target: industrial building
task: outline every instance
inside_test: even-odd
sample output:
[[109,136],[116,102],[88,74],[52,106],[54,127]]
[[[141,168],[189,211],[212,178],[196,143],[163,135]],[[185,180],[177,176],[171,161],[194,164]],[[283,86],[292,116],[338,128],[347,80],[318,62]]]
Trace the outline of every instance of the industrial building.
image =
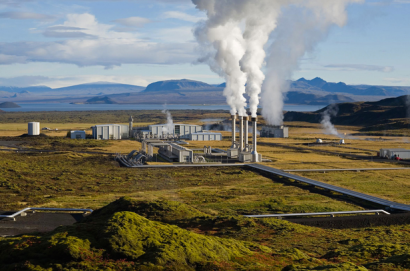
[[[172,124],[173,126],[173,131],[169,131],[165,134],[175,135],[173,136],[188,137],[189,135],[190,134],[200,132],[202,131],[202,126],[198,125],[184,124]],[[157,136],[163,135],[168,129],[166,124],[158,124],[156,125],[152,125],[148,126],[150,131],[152,135]]]
[[28,125],[28,135],[35,136],[40,135],[40,122],[29,122]]
[[381,158],[394,159],[397,157],[397,158],[404,159],[410,159],[410,150],[405,149],[401,148],[395,148],[391,149],[380,149],[379,155]]
[[86,132],[84,131],[71,131],[70,134],[70,138],[73,139],[86,139]]
[[288,138],[289,136],[289,131],[288,127],[282,126],[264,126],[263,128],[262,126],[261,134],[260,132],[261,137],[272,138]]
[[92,134],[94,139],[107,140],[111,139],[115,140],[124,139],[128,139],[129,137],[129,126],[127,125],[115,124],[104,124],[102,125],[96,125],[91,127],[92,129]]
[[196,133],[193,133],[189,134],[189,140],[194,141],[221,141],[222,139],[222,135],[221,133],[205,132],[200,132]]

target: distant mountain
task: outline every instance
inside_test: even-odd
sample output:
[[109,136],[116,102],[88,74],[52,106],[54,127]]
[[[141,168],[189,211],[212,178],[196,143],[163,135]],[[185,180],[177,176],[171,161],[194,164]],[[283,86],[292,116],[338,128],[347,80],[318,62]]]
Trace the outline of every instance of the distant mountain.
[[356,95],[367,96],[375,95],[376,96],[397,96],[401,95],[410,94],[410,87],[375,86],[361,85],[356,86],[354,85],[348,85],[342,82],[336,83],[327,82],[317,76],[315,79],[309,80],[302,78],[298,80],[291,83],[291,90],[309,90],[324,91],[332,93],[343,93]]
[[143,91],[146,92],[165,91],[186,90],[198,90],[213,89],[216,87],[206,83],[198,81],[183,79],[181,80],[173,80],[161,81],[153,83],[147,86],[147,88]]
[[81,94],[86,95],[99,95],[110,94],[130,92],[138,92],[142,91],[146,88],[144,87],[132,85],[104,82],[97,82],[95,83],[90,83],[77,85],[66,87],[61,88],[53,89],[53,92],[59,93]]
[[89,99],[84,103],[88,104],[117,104],[117,102],[116,102],[110,98],[106,96],[102,96],[104,97],[96,97]]
[[348,102],[352,102],[356,101],[349,97],[343,95],[331,94],[325,96],[314,94],[304,93],[293,91],[291,91],[287,93],[285,102],[289,104],[299,104],[320,105],[325,105],[333,103]]
[[0,108],[19,108],[22,107],[17,104],[12,102],[2,102],[4,103],[0,103]]
[[330,107],[337,107],[338,113],[331,120],[333,124],[342,125],[353,125],[366,126],[368,130],[376,130],[382,126],[385,130],[387,126],[400,128],[407,127],[408,107],[408,103],[410,100],[410,96],[407,95],[394,98],[389,98],[374,102],[361,102],[333,104],[315,112],[289,112],[285,113],[284,118],[285,121],[305,121],[319,124],[323,117],[324,112]]
[[4,86],[0,86],[0,92],[2,91],[12,93],[20,93],[24,92],[35,93],[41,93],[43,92],[52,91],[53,89],[46,86],[40,86],[22,87]]

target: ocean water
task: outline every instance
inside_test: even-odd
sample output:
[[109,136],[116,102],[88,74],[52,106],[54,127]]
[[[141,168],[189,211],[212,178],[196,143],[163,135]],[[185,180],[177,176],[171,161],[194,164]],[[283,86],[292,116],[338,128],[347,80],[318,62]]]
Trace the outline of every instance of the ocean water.
[[[119,110],[163,110],[165,105],[159,104],[80,104],[58,103],[17,103],[22,107],[18,108],[8,108],[0,109],[9,112],[19,112],[42,111],[96,111]],[[187,110],[191,109],[200,110],[230,110],[229,106],[225,105],[199,105],[177,104],[168,104],[165,109],[172,110]],[[285,105],[284,110],[287,111],[308,112],[317,111],[325,106],[307,105]]]

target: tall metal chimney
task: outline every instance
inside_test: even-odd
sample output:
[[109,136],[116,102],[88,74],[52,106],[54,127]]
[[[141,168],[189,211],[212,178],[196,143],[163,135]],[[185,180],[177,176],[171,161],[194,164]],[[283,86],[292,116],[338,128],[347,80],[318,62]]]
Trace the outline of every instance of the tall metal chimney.
[[236,115],[232,115],[232,144],[231,148],[234,148],[235,147],[236,137]]
[[249,133],[248,135],[249,126],[248,128],[249,123],[248,125],[249,121],[249,116],[246,116],[244,119],[245,125],[245,129],[244,127],[245,131],[245,151],[250,151],[247,148],[247,147],[249,143]]
[[253,162],[260,162],[259,160],[259,156],[257,152],[257,118],[253,118],[252,116],[253,136],[253,151],[252,149]]
[[240,152],[242,152],[244,148],[244,124],[243,126],[244,122],[244,117],[242,116],[239,117],[240,125],[240,139],[239,148]]

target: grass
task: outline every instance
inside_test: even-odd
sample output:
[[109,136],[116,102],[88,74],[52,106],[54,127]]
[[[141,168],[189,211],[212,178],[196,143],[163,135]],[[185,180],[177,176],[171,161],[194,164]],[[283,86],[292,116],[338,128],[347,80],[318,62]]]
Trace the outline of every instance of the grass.
[[[0,239],[0,264],[19,270],[43,270],[40,268],[97,270],[107,268],[118,270],[161,270],[164,265],[166,270],[267,270],[366,270],[408,270],[410,266],[410,226],[370,227],[362,229],[328,230],[303,226],[275,219],[244,219],[242,214],[255,214],[359,210],[363,208],[317,190],[302,189],[281,178],[265,177],[241,167],[157,169],[129,169],[119,167],[111,155],[100,155],[80,153],[88,151],[128,153],[141,147],[139,142],[128,140],[119,141],[73,140],[59,137],[31,138],[2,137],[0,143],[3,148],[18,147],[55,150],[57,153],[24,153],[0,152],[0,210],[14,210],[29,206],[70,207],[97,209],[107,205],[104,220],[99,220],[102,211],[96,212],[96,219],[76,226],[61,228],[49,234]],[[345,158],[339,155],[319,153],[318,150],[373,156],[379,148],[406,147],[408,138],[384,137],[387,141],[365,141],[366,135],[346,140],[347,146],[306,146],[317,138],[336,142],[339,138],[323,134],[318,124],[292,123],[289,139],[259,139],[263,143],[276,143],[304,149],[296,150],[282,146],[258,145],[258,152],[273,161],[265,164],[279,169],[366,168],[387,167],[399,167],[403,165]],[[340,172],[303,172],[298,175],[410,205],[408,170],[392,171]],[[214,237],[223,238],[230,244],[246,247],[250,252],[227,257],[212,254],[212,249],[202,258],[195,255],[207,248],[192,246],[190,242],[216,244]],[[109,115],[72,113],[72,122],[61,125],[49,114],[42,117],[52,127],[80,127],[80,117],[85,116],[85,126]],[[177,251],[178,257],[186,260],[179,263],[173,255],[153,254],[148,258],[137,257],[135,251],[147,251],[145,240],[150,240],[153,251]],[[229,132],[222,132],[226,139],[220,142],[190,142],[188,148],[201,148],[205,145],[225,149],[231,145]],[[176,113],[179,122],[201,118],[219,118],[222,112],[199,112],[192,116]],[[112,115],[106,122],[119,122],[129,113],[124,111]],[[33,256],[39,249],[50,252],[46,262]],[[337,127],[348,134],[358,133],[361,127]],[[155,121],[161,114],[143,117],[145,113],[138,115],[145,121]],[[68,257],[64,261],[56,259],[52,251],[59,251]],[[175,234],[169,239],[158,235],[156,229]],[[22,120],[26,116],[9,114],[15,120]],[[3,128],[12,129],[14,125],[3,121]],[[183,246],[198,249],[191,254]],[[52,245],[54,249],[50,251],[40,244]],[[19,262],[14,266],[6,256]],[[143,235],[135,225],[145,228]],[[95,228],[111,230],[92,232]],[[108,244],[94,240],[110,240]],[[119,200],[123,195],[129,198]],[[121,222],[128,226],[120,227]],[[172,243],[173,250],[167,246]]]

